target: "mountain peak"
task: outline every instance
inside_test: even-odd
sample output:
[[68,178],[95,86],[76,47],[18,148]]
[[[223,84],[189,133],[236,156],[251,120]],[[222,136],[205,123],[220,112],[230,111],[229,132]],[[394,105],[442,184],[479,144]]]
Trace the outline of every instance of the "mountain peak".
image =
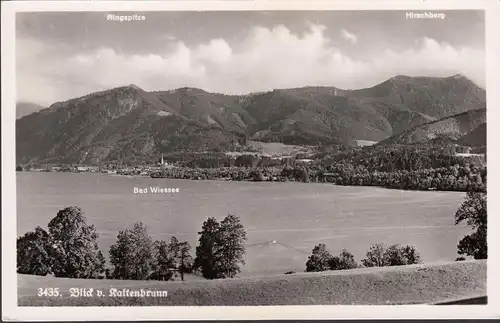
[[398,81],[408,80],[412,78],[412,77],[404,75],[397,75],[393,77],[389,80],[400,80]]
[[188,92],[201,93],[206,93],[206,91],[202,89],[193,87],[180,87],[182,88],[178,88],[177,91],[185,92],[190,93]]
[[136,90],[141,90],[141,88],[134,84],[130,84],[129,87]]
[[461,73],[457,73],[457,74],[450,76],[449,79],[465,80],[469,80],[465,75]]

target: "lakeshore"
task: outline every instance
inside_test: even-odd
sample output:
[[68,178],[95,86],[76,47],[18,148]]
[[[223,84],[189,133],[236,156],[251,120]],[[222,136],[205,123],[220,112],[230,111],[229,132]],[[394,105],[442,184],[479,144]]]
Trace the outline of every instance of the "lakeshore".
[[93,166],[79,166],[62,168],[58,166],[49,166],[42,168],[22,169],[28,172],[98,173],[116,176],[161,178],[166,179],[201,180],[270,182],[288,182],[293,181],[311,183],[331,183],[343,186],[371,186],[405,190],[479,192],[486,192],[486,167],[479,167],[466,165],[462,166],[457,164],[453,166],[425,169],[420,169],[412,171],[405,170],[383,171],[377,171],[371,172],[364,167],[354,168],[350,165],[340,164],[326,166],[315,163],[298,163],[291,167],[287,166],[281,167],[234,167],[198,168],[171,166],[141,166],[122,168],[113,167],[109,168]]

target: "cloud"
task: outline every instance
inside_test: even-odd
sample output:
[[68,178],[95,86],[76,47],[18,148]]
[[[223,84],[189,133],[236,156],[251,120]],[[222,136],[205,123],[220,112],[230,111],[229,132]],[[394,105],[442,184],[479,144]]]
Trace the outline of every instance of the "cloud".
[[208,43],[199,45],[195,51],[195,54],[198,59],[219,64],[227,63],[230,59],[232,54],[232,49],[225,40],[221,39],[213,39]]
[[483,50],[465,47],[456,48],[446,43],[441,43],[431,38],[419,39],[405,50],[388,48],[382,51],[365,50],[362,57],[353,58],[344,50],[333,43],[325,34],[326,27],[312,24],[307,32],[299,35],[292,32],[286,26],[280,25],[273,28],[255,27],[239,42],[230,44],[224,39],[212,39],[200,44],[188,46],[181,41],[168,42],[161,52],[137,55],[127,54],[105,47],[89,51],[70,54],[59,46],[46,44],[36,40],[18,38],[17,43],[17,77],[18,99],[38,103],[47,104],[109,88],[133,83],[147,90],[164,90],[187,86],[203,88],[208,91],[238,94],[284,88],[312,85],[336,86],[345,89],[369,87],[398,74],[408,75],[447,76],[461,72],[482,87],[485,82],[485,54]]
[[354,44],[355,43],[357,42],[357,38],[356,35],[353,34],[344,29],[341,30],[341,35],[343,39],[348,41]]

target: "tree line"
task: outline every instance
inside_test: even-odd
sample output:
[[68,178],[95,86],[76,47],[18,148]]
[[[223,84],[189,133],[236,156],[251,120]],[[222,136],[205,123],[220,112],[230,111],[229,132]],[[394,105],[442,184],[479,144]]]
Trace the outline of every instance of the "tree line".
[[186,152],[166,154],[164,159],[180,167],[197,168],[245,167],[252,168],[279,167],[287,166],[292,168],[303,159],[313,159],[315,163],[326,166],[337,163],[350,164],[354,166],[364,166],[368,171],[391,172],[399,170],[415,171],[423,169],[443,168],[456,165],[463,166],[467,164],[475,164],[481,167],[485,165],[486,157],[474,156],[465,157],[455,155],[459,152],[469,152],[471,147],[464,147],[451,144],[442,144],[438,145],[429,143],[408,145],[399,144],[358,147],[332,146],[330,150],[321,146],[316,148],[317,153],[311,154],[300,153],[293,157],[278,159],[246,152],[236,157],[220,152],[190,153]]
[[[397,266],[415,264],[421,263],[421,257],[415,246],[394,244],[389,246],[382,243],[372,245],[366,253],[365,258],[361,260],[361,264],[357,263],[353,255],[345,249],[337,256],[333,256],[327,249],[325,244],[322,243],[315,246],[306,263],[306,272],[312,272],[351,269],[362,267],[374,267]],[[471,234],[467,235],[458,242],[457,248],[457,252],[460,256],[455,260],[465,260],[464,255],[477,259],[487,259],[487,198],[485,193],[468,192],[465,200],[455,214],[455,225],[465,221],[467,226],[476,231]]]
[[321,182],[352,186],[373,186],[409,190],[429,190],[473,192],[486,192],[487,178],[487,169],[467,164],[463,166],[457,165],[439,168],[423,169],[411,171],[405,170],[398,170],[389,172],[379,171],[371,171],[362,165],[358,166],[344,163],[338,163],[326,166],[316,164],[308,165],[304,164],[293,167],[246,168],[242,167],[201,169],[181,168],[173,168],[154,173],[150,177],[157,178],[188,179],[197,180],[217,180],[246,181],[280,181]]
[[[38,227],[17,239],[17,272],[22,274],[45,275],[72,278],[94,278],[173,281],[177,272],[183,281],[186,273],[198,273],[207,279],[234,278],[241,270],[241,266],[245,264],[244,257],[245,252],[246,230],[238,217],[230,213],[220,222],[211,216],[202,225],[194,258],[191,254],[191,247],[187,241],[182,242],[172,236],[169,242],[162,240],[153,240],[143,223],[135,223],[132,228],[120,230],[115,244],[111,246],[109,252],[111,268],[106,268],[106,261],[98,245],[98,235],[93,225],[88,225],[83,211],[78,207],[72,206],[59,211],[56,216],[48,223],[48,231]],[[414,246],[408,246],[377,244],[371,246],[361,264],[356,263],[353,255],[344,249],[339,256],[332,256],[323,244],[316,245],[306,263],[306,271],[342,270],[361,267],[391,266],[421,263],[421,258]],[[464,223],[475,231],[461,239],[457,246],[457,254],[478,259],[487,259],[487,193],[475,192],[468,192],[465,200],[455,214],[455,224]],[[456,260],[465,260],[464,256]]]
[[306,272],[313,272],[331,270],[338,270],[351,269],[363,267],[374,267],[395,266],[415,264],[421,263],[421,259],[420,255],[414,246],[401,246],[397,244],[389,246],[385,244],[379,243],[371,246],[367,252],[365,258],[361,260],[361,264],[357,263],[353,255],[345,249],[341,252],[339,256],[333,256],[326,248],[326,244],[317,244],[314,248],[306,263]]
[[371,147],[356,148],[336,147],[341,150],[327,150],[309,158],[313,159],[312,163],[303,163],[297,157],[278,160],[251,155],[241,155],[232,162],[228,163],[220,161],[232,157],[219,154],[196,155],[201,159],[206,158],[211,160],[210,165],[202,163],[184,163],[184,167],[166,170],[152,175],[154,177],[159,177],[183,179],[222,179],[240,181],[291,181],[314,182],[330,182],[339,185],[362,186],[376,186],[399,189],[416,190],[433,190],[473,192],[486,192],[487,169],[485,165],[486,158],[481,156],[461,157],[455,155],[460,146],[448,145],[416,144],[418,145],[379,145]]
[[353,148],[328,154],[321,158],[323,165],[335,164],[337,163],[350,164],[354,166],[362,166],[371,172],[375,171],[384,172],[391,172],[399,170],[414,171],[426,169],[444,168],[457,165],[464,166],[468,164],[473,164],[479,167],[485,166],[485,157],[477,156],[464,157],[456,155],[457,147],[452,145],[439,146],[435,146],[427,144],[417,144],[415,145],[381,145],[359,148]]
[[182,281],[187,273],[200,273],[205,279],[226,278],[235,277],[241,270],[244,260],[246,232],[238,217],[231,213],[219,223],[215,218],[208,218],[203,224],[195,256],[191,256],[191,245],[172,236],[169,242],[162,240],[153,240],[144,224],[140,222],[134,224],[132,228],[127,228],[119,231],[116,242],[110,247],[109,254],[110,267],[106,267],[106,260],[98,245],[98,235],[94,226],[87,223],[85,213],[78,207],[72,206],[61,210],[57,214],[49,223],[47,232],[39,226],[17,239],[17,272],[22,274],[45,275],[70,278],[99,278],[129,280],[156,280],[163,281],[174,280],[178,273]]
[[413,171],[403,170],[398,170],[390,172],[376,171],[371,171],[363,166],[355,166],[348,164],[339,163],[325,167],[318,167],[313,171],[309,171],[315,178],[314,180],[322,182],[332,182],[338,185],[361,186],[376,186],[399,189],[410,190],[429,190],[473,192],[486,192],[487,171],[486,167],[481,168],[471,165],[459,166],[458,164],[451,166],[439,168],[423,169]]

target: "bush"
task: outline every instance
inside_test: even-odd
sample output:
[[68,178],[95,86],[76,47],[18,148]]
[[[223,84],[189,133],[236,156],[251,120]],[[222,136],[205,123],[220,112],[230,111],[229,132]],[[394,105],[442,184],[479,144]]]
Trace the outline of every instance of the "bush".
[[460,257],[457,257],[455,261],[465,261],[466,259],[466,258],[462,256],[458,256]]
[[389,246],[382,244],[376,244],[371,246],[366,255],[365,259],[362,260],[362,264],[366,267],[374,267],[395,266],[415,264],[421,263],[420,255],[413,246],[401,246],[397,244]]
[[50,253],[53,259],[52,266],[52,271],[56,277],[81,278],[97,278],[105,273],[105,261],[103,256],[99,249],[97,241],[98,235],[93,225],[88,225],[84,214],[79,207],[73,206],[59,211],[56,217],[49,222],[48,227],[52,247]]

